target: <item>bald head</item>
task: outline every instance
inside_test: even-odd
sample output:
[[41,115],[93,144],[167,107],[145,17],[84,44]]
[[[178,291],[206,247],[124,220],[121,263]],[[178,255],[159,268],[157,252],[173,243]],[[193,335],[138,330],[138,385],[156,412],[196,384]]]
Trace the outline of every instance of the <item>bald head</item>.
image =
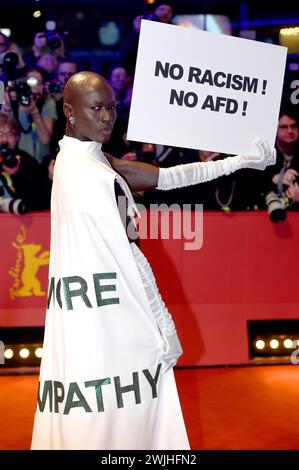
[[106,80],[101,76],[92,72],[85,71],[74,74],[67,82],[63,92],[64,102],[64,112],[67,119],[67,124],[66,135],[84,141],[92,140],[98,142],[107,142],[110,137],[116,116],[115,96],[112,88]]
[[67,81],[63,94],[64,102],[71,103],[75,99],[82,96],[82,95],[91,91],[100,86],[106,86],[110,87],[109,83],[101,76],[95,73],[87,71],[83,71],[75,74]]

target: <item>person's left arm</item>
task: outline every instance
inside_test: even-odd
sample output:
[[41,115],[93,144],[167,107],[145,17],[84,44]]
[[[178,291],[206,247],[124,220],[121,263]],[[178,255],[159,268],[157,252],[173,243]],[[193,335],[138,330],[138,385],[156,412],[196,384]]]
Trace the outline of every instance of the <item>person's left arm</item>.
[[133,162],[117,159],[109,155],[106,155],[112,166],[117,172],[127,180],[133,191],[150,190],[148,189],[168,190],[180,188],[201,183],[215,179],[221,176],[230,174],[240,169],[249,168],[263,170],[269,165],[274,165],[276,161],[276,150],[271,148],[266,141],[259,140],[255,142],[257,149],[257,154],[252,156],[245,155],[239,155],[232,157],[228,157],[223,160],[191,163],[165,168],[159,168],[152,165],[141,162]]
[[118,159],[106,153],[104,153],[112,166],[116,172],[120,174],[128,182],[130,186],[133,191],[138,191],[154,189],[158,186],[159,172],[159,168],[149,164],[145,163],[126,160]]

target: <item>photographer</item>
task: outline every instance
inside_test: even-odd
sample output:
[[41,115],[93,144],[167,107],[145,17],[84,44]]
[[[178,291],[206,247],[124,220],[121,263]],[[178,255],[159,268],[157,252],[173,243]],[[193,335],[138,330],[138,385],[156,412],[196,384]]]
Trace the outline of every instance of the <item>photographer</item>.
[[16,68],[19,76],[25,69],[25,65],[26,65],[24,61],[20,51],[16,43],[12,42],[11,41],[8,37],[1,32],[0,33],[0,66],[3,72],[3,67],[5,55],[8,53],[12,53],[16,55]]
[[133,21],[131,29],[126,39],[122,49],[120,61],[122,66],[126,69],[129,75],[134,76],[137,53],[141,24],[141,20],[144,19],[152,21],[156,21],[170,24],[173,16],[173,10],[170,5],[159,2],[154,11],[150,11],[145,13],[146,14],[136,16]]
[[64,60],[66,56],[64,40],[63,38],[66,34],[61,35],[54,31],[43,31],[40,26],[40,30],[36,32],[31,50],[24,54],[24,60],[28,68],[36,67],[38,61],[43,55],[47,54],[51,54],[55,59],[59,61]]
[[58,61],[52,54],[48,53],[47,54],[43,54],[38,60],[36,66],[37,64],[38,68],[42,70],[45,81],[46,89],[47,93],[48,91],[48,87],[50,82],[56,77],[57,71]]
[[27,210],[41,210],[47,207],[49,203],[44,199],[46,198],[40,165],[29,155],[18,148],[18,141],[20,136],[18,123],[14,117],[9,115],[4,115],[0,113],[0,177],[2,185],[4,185],[9,195],[13,198],[22,200]]
[[56,154],[59,150],[58,147],[58,143],[63,136],[65,132],[66,123],[66,119],[63,110],[63,92],[65,85],[69,78],[77,72],[77,64],[72,61],[63,61],[58,65],[57,76],[49,85],[49,92],[52,98],[54,99],[56,107],[57,119],[54,123],[53,132],[53,137],[51,143],[51,151],[56,152]]
[[57,119],[56,108],[53,98],[46,96],[44,88],[44,78],[40,69],[37,68],[30,70],[27,74],[26,84],[31,88],[24,87],[24,94],[19,95],[14,91],[5,94],[6,99],[3,108],[3,112],[10,114],[14,114],[19,123],[21,131],[19,144],[19,148],[23,150],[32,156],[40,163],[50,150],[49,145],[53,135],[53,129],[54,121]]
[[42,55],[46,51],[47,45],[47,39],[44,31],[39,31],[35,34],[33,42],[32,49],[24,54],[24,60],[26,64],[27,67],[30,68],[35,67],[37,62]]
[[69,58],[69,54],[67,50],[66,51],[65,39],[66,39],[68,35],[68,31],[66,31],[59,33],[56,31],[48,31],[44,34],[46,34],[47,41],[47,45],[49,50],[49,53],[53,55],[57,60],[59,62],[70,59]]
[[171,6],[162,2],[158,3],[158,4],[153,14],[157,16],[159,21],[163,23],[170,24],[172,24],[171,23],[173,16],[173,10]]
[[[277,162],[272,171],[274,174],[272,178],[272,183],[279,186],[282,183],[287,186],[293,183],[298,175],[299,165],[298,144],[299,134],[298,123],[295,117],[290,114],[284,114],[286,113],[280,115],[276,141],[277,155]],[[275,170],[279,170],[277,174]]]
[[286,218],[286,208],[293,209],[298,208],[293,203],[298,196],[298,192],[296,184],[296,179],[298,182],[299,172],[299,131],[297,119],[290,111],[282,111],[280,115],[276,139],[277,161],[273,167],[267,169],[264,175],[264,186],[266,197],[266,203],[271,221],[278,222]]
[[119,113],[127,115],[129,114],[129,108],[131,103],[132,93],[132,78],[128,76],[126,69],[122,67],[118,66],[111,70],[109,82],[115,94],[116,99],[116,103],[118,106],[118,117]]

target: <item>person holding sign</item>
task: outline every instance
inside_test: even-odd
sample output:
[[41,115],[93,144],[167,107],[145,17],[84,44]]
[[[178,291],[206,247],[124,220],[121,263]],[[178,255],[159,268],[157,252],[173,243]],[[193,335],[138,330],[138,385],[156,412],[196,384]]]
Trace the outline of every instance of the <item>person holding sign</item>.
[[200,183],[243,168],[256,168],[261,170],[275,163],[275,151],[265,142],[257,142],[257,155],[229,157],[222,161],[188,164],[163,169],[144,163],[119,160],[102,152],[101,145],[109,140],[116,117],[115,98],[112,88],[104,78],[92,72],[80,72],[70,78],[64,89],[64,110],[67,120],[66,134],[60,142],[60,150],[55,164],[51,206],[51,256],[49,274],[48,306],[40,381],[32,444],[33,449],[190,449],[172,369],[182,352],[174,323],[159,293],[150,265],[139,248],[133,221],[136,208],[131,192],[156,188],[166,190]]

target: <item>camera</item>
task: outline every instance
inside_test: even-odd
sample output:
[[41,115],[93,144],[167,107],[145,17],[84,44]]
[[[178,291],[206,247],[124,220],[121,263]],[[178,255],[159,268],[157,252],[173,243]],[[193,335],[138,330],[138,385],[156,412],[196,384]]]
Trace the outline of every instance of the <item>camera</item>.
[[53,81],[49,84],[49,88],[48,88],[50,93],[62,93],[63,91],[63,86],[60,82],[56,80],[57,81]]
[[11,71],[15,69],[16,69],[17,65],[18,65],[19,61],[17,54],[13,52],[8,52],[4,55],[3,60],[3,67],[5,71],[9,73]]
[[160,22],[160,19],[156,14],[152,13],[148,13],[143,16],[143,19],[150,21],[155,21]]
[[2,70],[3,68],[5,82],[7,82],[10,80],[14,80],[18,77],[21,72],[17,68],[18,62],[19,64],[19,59],[16,53],[12,52],[8,52],[4,55],[3,59]]
[[272,191],[266,195],[266,203],[269,216],[270,220],[275,223],[277,223],[285,220],[286,218],[286,210],[287,206],[284,195],[282,194],[278,194],[273,191]]
[[37,78],[33,77],[31,77],[25,81],[23,80],[8,81],[8,90],[9,92],[14,91],[16,92],[17,99],[17,103],[22,105],[25,106],[29,106],[31,103],[33,98],[32,87],[37,86],[38,82]]
[[18,104],[20,104],[24,106],[29,106],[32,100],[32,96],[33,96],[31,89],[31,88],[27,82],[28,81],[24,81],[20,80],[21,81],[9,81],[8,84],[8,90],[9,92],[14,91],[16,92],[17,100]]
[[17,102],[22,105],[27,106],[31,103],[32,95],[31,89],[27,82],[22,80],[17,79],[21,72],[17,68],[19,61],[17,54],[9,52],[5,54],[3,61],[3,68],[5,80],[5,84],[8,86],[8,91],[15,91],[17,96]]
[[15,151],[13,149],[9,149],[8,146],[3,144],[0,148],[0,171],[1,169],[1,165],[4,164],[8,167],[11,168],[15,168],[18,163],[18,161],[15,155]]
[[50,49],[53,50],[58,49],[61,45],[62,41],[60,36],[57,32],[53,31],[46,31],[45,34],[47,40],[47,44]]
[[15,89],[17,96],[17,100],[18,104],[20,104],[24,106],[29,106],[32,100],[32,92],[30,87],[26,81],[20,81],[15,83]]
[[52,50],[58,49],[61,47],[62,43],[62,42],[68,35],[68,31],[63,31],[63,32],[59,34],[55,31],[46,31],[45,34],[47,42],[47,46]]
[[0,211],[11,213],[18,215],[22,215],[26,213],[27,209],[25,204],[22,199],[17,199],[12,197],[9,193],[7,189],[1,180],[0,181]]

